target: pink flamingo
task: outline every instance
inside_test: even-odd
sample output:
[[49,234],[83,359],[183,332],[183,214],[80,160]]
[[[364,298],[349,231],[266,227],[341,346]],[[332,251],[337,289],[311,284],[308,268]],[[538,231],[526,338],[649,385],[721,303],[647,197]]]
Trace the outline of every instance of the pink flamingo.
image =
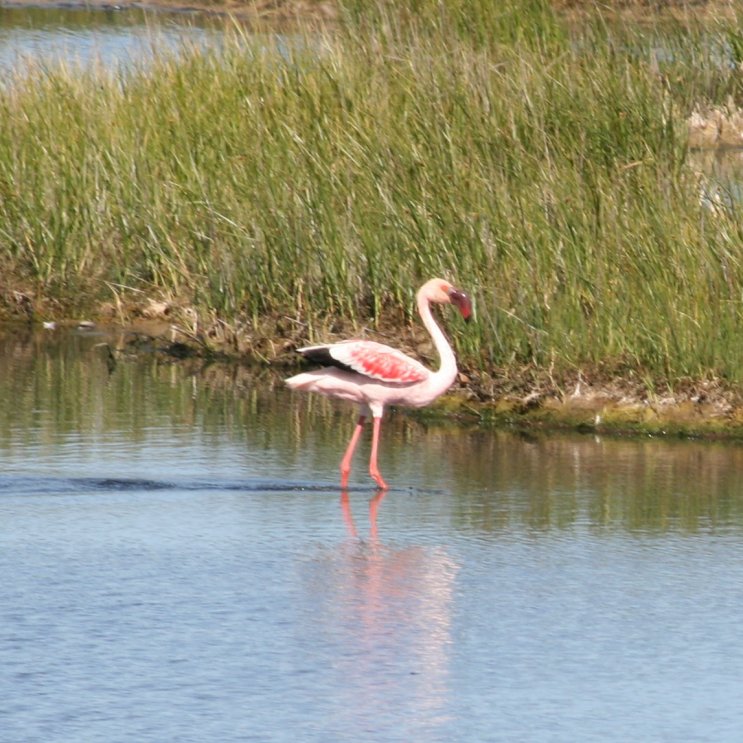
[[431,303],[455,305],[466,320],[471,317],[472,307],[469,297],[443,279],[431,279],[419,289],[416,296],[418,312],[433,341],[441,362],[438,371],[431,371],[416,360],[389,346],[368,340],[353,340],[332,344],[307,347],[297,350],[307,359],[321,364],[322,368],[293,376],[285,381],[291,389],[318,393],[331,397],[357,403],[360,407],[360,416],[340,464],[341,486],[346,488],[351,468],[351,460],[367,417],[373,415],[373,428],[369,472],[381,490],[389,488],[381,475],[377,462],[381,423],[385,405],[399,405],[421,407],[428,405],[447,390],[455,380],[457,372],[455,355],[442,331],[434,319],[430,307]]

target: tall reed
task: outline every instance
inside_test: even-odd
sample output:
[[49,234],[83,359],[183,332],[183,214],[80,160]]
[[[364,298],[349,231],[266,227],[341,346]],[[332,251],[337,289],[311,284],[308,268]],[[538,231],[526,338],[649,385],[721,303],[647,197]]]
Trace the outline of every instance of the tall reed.
[[[527,363],[566,369],[609,362],[650,376],[721,375],[733,380],[743,377],[741,226],[736,210],[703,206],[698,176],[686,164],[684,119],[692,103],[688,90],[726,96],[737,84],[737,74],[710,59],[703,74],[691,71],[710,44],[710,36],[652,28],[630,34],[597,18],[579,27],[566,24],[544,2],[505,0],[493,15],[491,2],[409,2],[347,5],[342,29],[284,39],[236,32],[220,52],[183,48],[177,58],[166,55],[126,75],[52,68],[33,70],[0,93],[0,258],[8,281],[74,306],[100,301],[114,284],[177,298],[232,321],[286,315],[306,324],[311,339],[337,314],[358,325],[410,318],[414,290],[425,277],[443,274],[472,289],[477,301],[477,322],[454,332],[463,363],[471,368],[517,368]],[[682,49],[686,54],[658,55],[657,49]]]

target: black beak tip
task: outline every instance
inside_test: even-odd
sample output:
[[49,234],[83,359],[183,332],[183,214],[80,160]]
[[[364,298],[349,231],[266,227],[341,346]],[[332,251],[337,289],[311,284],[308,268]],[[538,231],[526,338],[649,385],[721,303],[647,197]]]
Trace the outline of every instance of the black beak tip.
[[450,293],[450,301],[457,307],[465,321],[469,322],[472,317],[472,302],[467,294],[457,289],[452,289]]

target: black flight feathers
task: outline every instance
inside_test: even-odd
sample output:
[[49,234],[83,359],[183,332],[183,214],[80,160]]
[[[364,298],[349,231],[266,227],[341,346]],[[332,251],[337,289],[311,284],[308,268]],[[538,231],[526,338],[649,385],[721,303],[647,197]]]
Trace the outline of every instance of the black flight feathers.
[[317,364],[323,367],[334,366],[343,370],[351,372],[355,371],[352,367],[339,361],[332,356],[330,349],[326,346],[318,346],[298,350],[303,357],[309,361]]

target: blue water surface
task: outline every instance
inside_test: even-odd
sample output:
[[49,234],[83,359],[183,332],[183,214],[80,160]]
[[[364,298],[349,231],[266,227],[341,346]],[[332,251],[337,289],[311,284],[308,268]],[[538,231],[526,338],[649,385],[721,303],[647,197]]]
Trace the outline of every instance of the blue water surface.
[[427,423],[396,413],[385,422],[380,465],[393,490],[380,496],[365,471],[368,441],[361,445],[349,492],[339,491],[337,463],[354,420],[351,410],[305,399],[268,380],[235,382],[153,361],[123,361],[109,374],[89,339],[0,341],[0,545],[0,740],[4,742],[157,741],[735,741],[743,728],[740,698],[743,649],[739,641],[743,583],[741,449],[730,445],[570,437],[524,438],[501,432]]

